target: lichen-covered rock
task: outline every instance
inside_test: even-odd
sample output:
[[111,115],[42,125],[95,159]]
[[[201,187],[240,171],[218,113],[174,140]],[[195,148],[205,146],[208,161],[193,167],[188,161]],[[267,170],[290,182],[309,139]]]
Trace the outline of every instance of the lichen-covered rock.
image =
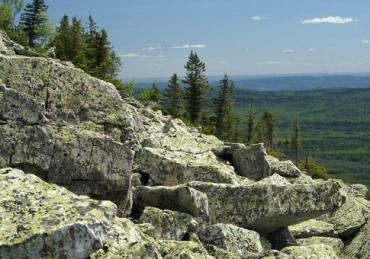
[[207,196],[203,193],[192,188],[185,186],[179,186],[169,187],[161,186],[155,187],[141,186],[136,189],[134,195],[134,201],[133,214],[140,215],[146,206],[162,209],[166,209],[186,213],[196,218],[204,219],[204,220],[208,218],[208,200]]
[[334,225],[326,222],[315,219],[312,219],[295,225],[289,226],[289,229],[295,238],[306,238],[314,236],[335,237],[339,234],[334,230]]
[[232,160],[233,164],[237,173],[252,180],[260,180],[271,175],[271,168],[269,163],[267,154],[263,144],[259,144],[246,146],[242,144],[234,144],[231,146]]
[[256,183],[254,182],[255,183],[243,184],[245,185],[249,185],[254,184],[263,185],[268,186],[266,185],[273,186],[288,186],[292,184],[287,180],[287,179],[283,177],[278,174],[274,174],[271,176],[267,177],[262,180],[261,180]]
[[161,246],[161,250],[160,250],[163,257],[163,259],[178,259],[176,258],[185,259],[212,259],[213,257],[209,255],[207,251],[203,246],[201,243],[192,241],[177,241],[161,240],[158,242]]
[[340,209],[334,212],[319,218],[324,221],[325,221],[334,225],[334,228],[338,235],[343,238],[347,238],[357,233],[361,227],[365,224],[367,220],[370,215],[370,201],[360,198],[354,197],[350,194],[347,200]]
[[336,253],[339,257],[344,246],[344,244],[342,240],[340,238],[326,237],[318,236],[320,237],[315,236],[313,237],[296,239],[297,243],[301,246],[308,246],[318,244],[322,244],[330,246]]
[[115,218],[109,233],[109,238],[105,244],[103,249],[99,250],[90,256],[91,259],[103,259],[110,258],[108,259],[131,258],[146,258],[161,259],[160,247],[155,240],[151,237],[143,233],[134,223],[127,219]]
[[1,220],[0,231],[0,258],[59,258],[63,257],[74,258],[85,258],[102,247],[108,236],[108,228],[116,213],[116,207],[113,203],[105,201],[96,201],[84,196],[77,196],[63,188],[43,182],[40,178],[33,175],[27,175],[16,169],[7,168],[0,170],[0,216]]
[[292,161],[288,160],[289,161],[280,161],[277,159],[271,156],[268,156],[268,162],[269,162],[272,173],[274,173],[278,174],[282,176],[289,177],[297,177],[301,175],[301,173],[300,169],[297,168]]
[[368,259],[370,258],[370,217],[369,217],[366,224],[362,227],[360,231],[349,244],[347,244],[343,251],[341,255],[342,258],[349,259],[355,258]]
[[326,181],[303,185],[272,186],[268,184],[255,184],[244,186],[245,185],[238,186],[223,184],[196,182],[189,183],[188,186],[198,190],[208,195],[210,223],[225,223],[232,224],[249,229],[265,232],[270,232],[283,227],[302,222],[311,218],[315,218],[323,214],[334,211],[340,207],[345,200],[345,196],[342,192],[339,185],[334,181]]
[[368,190],[367,186],[360,184],[352,184],[348,186],[348,192],[354,196],[356,197],[363,198],[369,200],[370,200],[370,190]]
[[282,252],[286,254],[291,258],[295,258],[320,259],[324,258],[333,259],[339,259],[339,258],[335,252],[330,246],[323,244],[314,244],[316,245],[302,246],[295,246],[287,247],[282,250]]
[[219,248],[240,256],[242,258],[246,258],[249,254],[254,253],[258,253],[262,252],[271,248],[271,246],[267,240],[262,237],[256,232],[241,228],[233,225],[227,224],[214,224],[206,227],[199,232],[199,237],[203,243],[213,245]]
[[216,246],[209,244],[204,244],[204,246],[210,255],[216,258],[217,259],[241,259],[239,258],[241,257],[236,254],[229,251],[227,251]]
[[198,224],[189,214],[174,211],[166,210],[161,210],[156,208],[150,207],[146,207],[143,213],[140,218],[139,223],[149,223],[154,226],[157,233],[162,239],[171,240],[175,240],[182,241],[186,235],[196,232]]
[[126,206],[129,201],[130,179],[130,175],[133,158],[133,152],[124,145],[103,134],[76,126],[62,126],[60,127],[52,125],[42,126],[37,125],[33,126],[26,126],[8,122],[6,125],[0,125],[0,156],[7,166],[17,167],[28,173],[34,174],[40,177],[45,181],[61,185],[76,193],[102,199],[109,199],[117,203],[121,211],[124,211]]

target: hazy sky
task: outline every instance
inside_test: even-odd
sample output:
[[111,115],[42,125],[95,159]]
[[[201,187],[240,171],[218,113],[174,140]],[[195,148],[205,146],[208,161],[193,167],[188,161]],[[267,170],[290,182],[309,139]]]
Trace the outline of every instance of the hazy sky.
[[206,62],[208,75],[219,75],[225,73],[236,75],[303,73],[370,72],[370,0],[103,0],[49,0],[51,19],[57,23],[63,14],[81,17],[86,21],[89,14],[93,15],[100,26],[107,29],[116,51],[121,55],[123,63],[122,76],[126,78],[153,77],[168,77],[173,73],[184,74],[183,68],[191,49],[196,50],[201,58]]

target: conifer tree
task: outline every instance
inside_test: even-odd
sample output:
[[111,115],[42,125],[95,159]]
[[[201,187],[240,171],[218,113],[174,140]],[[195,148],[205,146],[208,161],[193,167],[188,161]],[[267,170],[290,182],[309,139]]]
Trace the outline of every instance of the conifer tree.
[[255,123],[256,114],[253,108],[254,98],[255,97],[251,97],[250,104],[250,106],[248,110],[247,109],[248,114],[247,127],[247,143],[251,144],[254,136],[254,131],[256,126]]
[[21,25],[28,38],[28,42],[29,46],[34,47],[37,40],[44,36],[48,23],[47,12],[48,6],[46,5],[44,0],[33,0],[32,2],[27,4],[25,8],[24,12],[21,16]]
[[229,79],[229,77],[225,74],[223,79],[219,83],[219,89],[218,96],[213,99],[213,107],[215,118],[214,117],[215,135],[222,139],[226,139],[230,136],[231,132],[232,122],[231,114],[232,102],[232,96],[234,88],[233,81]]
[[265,112],[262,117],[262,121],[263,125],[262,127],[264,131],[264,135],[265,143],[267,147],[272,148],[274,143],[275,138],[276,120],[273,115],[273,114],[269,112]]
[[70,60],[78,67],[83,69],[86,67],[85,54],[85,43],[83,37],[83,29],[81,23],[81,21],[75,17],[72,20],[72,22],[70,30],[70,44],[69,48],[70,52]]
[[170,78],[167,88],[164,93],[166,109],[167,113],[176,118],[181,117],[183,108],[183,90],[180,84],[179,78],[178,77],[176,73]]
[[293,129],[293,136],[291,141],[291,145],[294,153],[296,165],[298,165],[299,159],[300,138],[300,125],[298,117],[296,117],[293,121],[293,125],[292,123]]
[[69,17],[66,15],[64,15],[60,22],[56,32],[57,32],[54,40],[54,44],[56,49],[56,57],[64,61],[70,59],[70,55],[71,35],[70,30]]
[[161,102],[161,94],[159,89],[156,85],[154,81],[150,90],[149,95],[149,99],[150,101],[155,103],[157,104],[157,108],[160,108]]
[[96,34],[95,51],[95,62],[94,66],[92,70],[93,75],[98,77],[102,79],[106,79],[108,77],[110,68],[108,67],[112,64],[110,64],[110,43],[108,39],[108,35],[106,30],[102,29],[99,33]]
[[195,52],[191,51],[187,64],[184,66],[186,70],[186,76],[183,82],[189,86],[186,89],[186,97],[185,95],[186,102],[186,109],[188,118],[192,124],[198,124],[201,117],[203,107],[207,92],[208,85],[207,78],[204,74],[206,70],[205,62],[204,64]]

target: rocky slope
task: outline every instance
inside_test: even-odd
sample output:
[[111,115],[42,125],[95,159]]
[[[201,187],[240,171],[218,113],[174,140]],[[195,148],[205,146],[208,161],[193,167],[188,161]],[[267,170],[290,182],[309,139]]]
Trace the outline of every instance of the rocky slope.
[[369,219],[370,211],[369,192],[364,185],[346,185],[340,181],[313,180],[306,172],[302,172],[289,161],[281,161],[267,155],[263,144],[246,146],[242,144],[224,143],[213,136],[207,136],[177,120],[143,106],[132,98],[123,99],[111,84],[92,77],[70,64],[36,54],[10,41],[5,35],[0,33],[0,169],[0,200],[0,258],[254,258],[369,258]]

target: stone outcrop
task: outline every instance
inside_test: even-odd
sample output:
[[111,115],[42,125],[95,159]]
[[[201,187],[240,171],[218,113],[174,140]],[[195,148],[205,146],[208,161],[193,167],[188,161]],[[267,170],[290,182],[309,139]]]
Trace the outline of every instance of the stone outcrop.
[[366,258],[366,259],[370,257],[369,253],[370,249],[370,215],[367,219],[367,223],[363,226],[359,232],[350,243],[346,246],[341,255],[341,257],[346,259],[357,258]]
[[330,246],[336,253],[339,256],[341,254],[342,250],[344,247],[344,242],[339,238],[317,236],[313,236],[315,237],[296,239],[297,243],[301,246],[305,246],[316,245],[322,244]]
[[322,258],[339,259],[339,258],[335,252],[330,246],[323,244],[314,244],[316,245],[302,246],[296,246],[286,247],[281,251],[289,256],[288,258]]
[[233,224],[242,227],[262,232],[271,232],[277,229],[302,222],[308,219],[317,217],[328,212],[333,211],[339,208],[345,200],[345,196],[340,191],[340,187],[335,181],[329,181],[325,182],[319,182],[308,185],[301,185],[273,186],[265,184],[256,184],[245,186],[239,186],[224,184],[193,182],[187,185],[208,195],[210,223],[222,223]]
[[302,174],[301,173],[300,169],[297,168],[292,161],[280,161],[277,159],[271,156],[268,156],[268,162],[269,162],[272,173],[274,173],[278,174],[282,176],[289,177],[298,177]]
[[116,207],[113,203],[104,201],[95,201],[83,196],[77,196],[63,188],[54,185],[50,185],[33,175],[26,175],[21,171],[14,169],[6,168],[0,170],[0,216],[1,220],[0,231],[0,258],[7,258],[79,258],[85,258],[102,247],[104,243],[108,238],[108,230],[116,212]]

